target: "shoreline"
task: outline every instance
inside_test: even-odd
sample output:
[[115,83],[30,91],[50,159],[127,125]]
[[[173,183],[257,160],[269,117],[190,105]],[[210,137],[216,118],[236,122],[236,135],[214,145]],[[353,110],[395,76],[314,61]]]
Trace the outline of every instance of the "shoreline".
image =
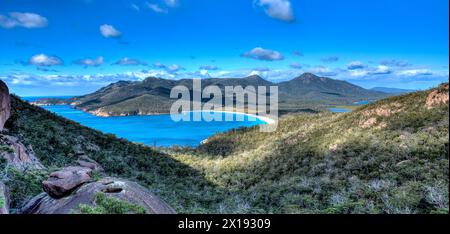
[[201,113],[205,112],[214,113],[222,113],[235,114],[239,114],[255,118],[266,123],[267,124],[273,124],[277,121],[267,116],[261,116],[254,114],[250,114],[242,112],[226,111],[218,111],[212,110],[208,111],[204,110],[198,110],[194,111],[185,111],[181,113],[188,113],[201,112]]
[[[180,113],[190,113],[199,112],[204,113],[202,112],[217,113],[238,114],[244,115],[246,116],[255,118],[265,123],[270,125],[276,123],[276,120],[267,116],[260,116],[255,114],[251,114],[243,112],[229,111],[218,111],[212,110],[208,111],[204,110],[196,110],[192,111],[184,111]],[[117,117],[138,116],[149,116],[168,115],[172,115],[169,113],[152,113],[144,114],[130,115],[126,114],[114,115],[109,115],[98,114],[101,112],[95,111],[89,111],[74,107],[74,105],[66,104],[60,104],[63,105],[67,105],[74,109],[82,111],[86,113],[88,113],[98,117],[106,118],[111,117]],[[47,106],[58,106],[58,104],[45,104],[29,103],[36,106],[44,107]]]

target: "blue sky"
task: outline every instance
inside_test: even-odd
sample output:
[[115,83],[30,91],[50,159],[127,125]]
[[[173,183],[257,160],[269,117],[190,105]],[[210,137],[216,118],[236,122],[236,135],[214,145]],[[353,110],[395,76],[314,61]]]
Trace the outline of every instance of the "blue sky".
[[77,0],[56,1],[48,0],[0,0],[0,78],[7,82],[13,92],[23,96],[50,95],[76,95],[91,92],[109,83],[121,80],[139,80],[149,76],[156,76],[170,79],[218,77],[241,77],[256,74],[275,82],[292,79],[304,72],[312,72],[318,75],[344,80],[369,88],[377,86],[425,89],[448,80],[449,47],[448,0],[379,0],[375,1],[343,0],[338,1],[326,0],[136,0]]

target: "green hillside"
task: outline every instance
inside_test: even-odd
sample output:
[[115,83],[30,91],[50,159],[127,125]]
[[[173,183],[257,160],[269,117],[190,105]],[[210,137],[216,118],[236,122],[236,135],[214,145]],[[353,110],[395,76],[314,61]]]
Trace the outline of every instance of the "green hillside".
[[12,210],[19,208],[34,196],[42,192],[41,182],[47,177],[48,173],[69,165],[76,165],[76,152],[83,152],[102,165],[107,175],[130,179],[138,182],[147,187],[156,194],[161,195],[165,201],[175,205],[177,211],[191,211],[203,198],[201,191],[212,186],[200,173],[166,154],[154,150],[148,147],[130,142],[123,139],[119,139],[112,135],[106,135],[92,129],[85,127],[74,122],[57,116],[41,108],[29,104],[14,96],[11,101],[12,115],[6,124],[10,135],[18,136],[24,144],[32,146],[35,153],[47,170],[35,171],[29,171],[22,173],[5,169],[8,173],[8,186],[11,190]]
[[[205,145],[195,149],[153,149],[115,138],[81,126],[14,98],[13,103],[13,116],[7,124],[13,135],[21,136],[24,142],[31,144],[44,165],[51,167],[59,167],[73,163],[70,155],[82,150],[103,166],[108,174],[129,178],[142,184],[171,205],[179,212],[192,213],[448,213],[449,159],[449,127],[448,84],[434,90],[413,93],[382,100],[360,108],[351,113],[339,114],[328,113],[295,115],[282,118],[275,133],[259,133],[258,127],[238,129],[211,137]],[[26,194],[19,194],[20,188],[29,187],[36,184],[35,179],[27,179],[14,187],[16,179],[12,178],[14,206],[19,206],[27,196],[40,191],[30,191]]]
[[249,208],[248,212],[254,209],[262,209],[266,212],[285,213],[415,213],[448,212],[448,167],[449,135],[448,84],[445,88],[441,87],[440,92],[447,97],[447,103],[428,108],[425,103],[430,92],[419,92],[383,100],[363,107],[351,113],[343,114],[328,114],[293,116],[282,119],[277,131],[269,135],[260,132],[256,129],[235,131],[217,135],[209,139],[208,143],[198,148],[198,154],[203,156],[183,156],[188,163],[202,170],[213,183],[245,195],[240,206]]

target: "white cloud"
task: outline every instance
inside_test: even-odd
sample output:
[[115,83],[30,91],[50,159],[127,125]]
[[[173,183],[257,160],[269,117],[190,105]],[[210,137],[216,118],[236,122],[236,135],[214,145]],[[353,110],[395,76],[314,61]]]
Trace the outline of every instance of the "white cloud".
[[164,0],[164,3],[169,7],[175,7],[179,6],[179,1],[177,0]]
[[249,76],[253,76],[258,75],[256,76],[261,76],[263,72],[257,71],[252,71],[247,75]]
[[302,67],[303,66],[299,63],[294,63],[290,64],[290,67],[296,69],[301,69]]
[[[12,86],[24,88],[47,87],[56,87],[60,88],[65,87],[101,87],[120,80],[136,81],[143,80],[148,77],[156,77],[173,80],[195,78],[240,78],[252,75],[258,75],[267,80],[274,82],[290,80],[300,75],[305,72],[310,72],[320,76],[330,77],[334,79],[347,80],[359,85],[364,84],[368,87],[381,86],[387,86],[390,84],[412,84],[421,83],[430,86],[448,81],[448,67],[445,67],[441,70],[434,70],[423,67],[405,68],[382,65],[353,70],[348,70],[346,66],[340,68],[336,67],[319,66],[311,67],[305,64],[303,68],[295,69],[271,69],[263,67],[259,68],[246,68],[234,70],[214,70],[200,69],[207,67],[201,67],[195,71],[190,71],[177,64],[169,65],[165,65],[161,63],[155,63],[153,69],[149,68],[144,70],[138,69],[121,73],[109,74],[75,75],[69,75],[59,71],[56,75],[51,73],[33,74],[23,74],[17,73],[5,76],[0,74],[0,78]],[[63,62],[58,58],[45,55],[36,55],[34,59],[30,59],[29,64],[36,64],[40,68],[46,68]],[[99,63],[100,59],[83,59],[81,64],[90,64],[94,66]],[[121,59],[125,61],[130,61],[131,59]]]
[[15,85],[33,85],[37,83],[28,76],[26,75],[17,74],[19,75],[10,76],[6,78],[4,77],[1,78],[7,80],[8,80],[9,77],[10,82]]
[[122,80],[139,80],[138,74],[130,74],[125,73],[121,74],[107,74],[85,75],[69,75],[65,74],[57,75],[46,75],[24,74],[12,74],[5,76],[0,76],[1,79],[9,83],[19,86],[43,87],[47,87],[58,86],[58,87],[65,86],[85,87],[92,86],[104,86],[109,84],[115,82]]
[[260,60],[269,61],[283,60],[285,58],[284,57],[280,52],[272,50],[266,49],[259,47],[257,47],[241,55],[243,57],[251,58]]
[[139,71],[127,72],[123,74],[119,75],[120,76],[124,79],[139,80],[143,80],[149,77],[155,77],[167,79],[174,79],[175,75],[167,73],[166,71],[156,70],[145,71],[147,70],[143,71]]
[[368,67],[361,62],[359,61],[354,61],[352,62],[347,65],[347,69],[350,70],[357,70],[362,69]]
[[39,54],[32,56],[29,60],[29,64],[39,66],[47,66],[62,65],[63,63],[63,61],[59,58],[55,56],[50,56],[43,54]]
[[219,78],[240,78],[247,77],[253,75],[257,75],[267,80],[275,82],[289,80],[299,76],[304,72],[298,69],[289,69],[287,70],[283,69],[277,70],[266,69],[254,68],[247,68],[249,69],[231,70],[223,70],[215,72],[209,72],[210,77]]
[[291,5],[291,2],[288,0],[257,0],[257,4],[265,9],[266,14],[273,18],[284,21],[291,22],[295,20],[295,19]]
[[397,75],[408,76],[416,76],[423,75],[421,76],[430,75],[434,74],[429,70],[427,69],[412,69],[410,70],[405,70],[397,72]]
[[[389,67],[385,65],[380,65],[376,67],[368,67],[366,66],[362,68],[354,69],[348,69],[350,73],[350,76],[355,77],[363,77],[373,75],[387,75],[392,73],[393,72],[390,67]],[[348,68],[350,66],[349,64]]]
[[8,29],[18,27],[22,27],[31,29],[32,28],[42,28],[47,26],[48,24],[48,20],[44,17],[34,13],[27,13],[13,12],[8,14],[10,15],[8,16],[0,15],[0,27],[2,27]]
[[323,66],[317,66],[310,69],[307,71],[309,72],[319,76],[337,76],[339,73],[334,70],[331,70],[330,68]]
[[102,65],[104,62],[104,58],[101,56],[100,56],[95,59],[88,58],[75,61],[74,63],[85,67],[96,67]]
[[146,4],[149,9],[157,13],[161,13],[166,14],[168,13],[168,10],[166,9],[161,8],[160,6],[156,4],[150,3],[147,2]]
[[136,59],[125,57],[121,59],[114,63],[112,64],[117,65],[135,65],[133,66],[142,65],[147,65],[147,63],[143,61]]
[[138,11],[140,11],[140,7],[139,6],[135,4],[131,4],[130,6],[133,10]]
[[204,70],[218,70],[218,67],[214,65],[203,65],[199,67],[201,68],[199,69]]
[[267,67],[254,67],[256,68],[253,68],[250,70],[263,72],[270,71],[271,71],[271,69]]
[[119,31],[111,25],[105,24],[103,25],[101,25],[99,29],[103,37],[108,38],[112,38],[119,37],[121,36],[121,32]]
[[200,74],[204,76],[209,76],[208,71],[209,70],[200,70]]
[[177,64],[173,64],[168,66],[167,65],[166,69],[168,72],[173,73],[177,72],[181,70],[183,70],[185,69],[181,66]]
[[325,57],[321,59],[322,62],[327,63],[333,63],[339,61],[339,57],[337,56],[328,56],[330,57]]
[[353,77],[359,77],[368,75],[368,71],[364,70],[359,70],[360,69],[356,70],[352,70],[350,71],[350,75]]
[[381,64],[386,66],[399,67],[406,67],[411,65],[408,61],[402,60],[398,60],[392,59],[394,60],[387,60],[381,61]]
[[166,68],[166,65],[165,65],[160,62],[157,62],[153,64],[154,67],[159,68]]
[[388,74],[392,73],[392,72],[388,66],[383,65],[379,65],[377,68],[373,69],[369,69],[368,74],[373,75],[377,75]]

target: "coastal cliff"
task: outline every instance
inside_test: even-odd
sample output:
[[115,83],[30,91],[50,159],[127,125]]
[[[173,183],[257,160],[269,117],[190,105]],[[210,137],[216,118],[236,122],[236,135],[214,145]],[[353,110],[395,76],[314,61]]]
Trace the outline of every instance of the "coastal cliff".
[[9,119],[10,115],[10,101],[9,90],[7,86],[4,82],[0,80],[0,131],[2,131],[4,127],[5,122]]

